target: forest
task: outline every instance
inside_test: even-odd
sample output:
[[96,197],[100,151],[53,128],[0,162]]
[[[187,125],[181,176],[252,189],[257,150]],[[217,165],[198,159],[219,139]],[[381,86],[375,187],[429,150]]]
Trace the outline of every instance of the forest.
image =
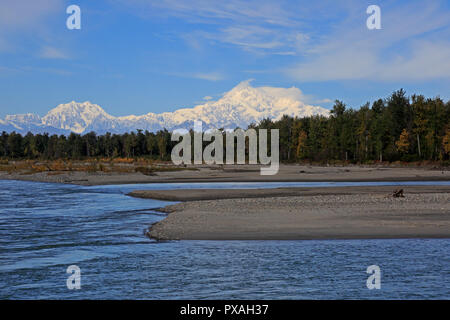
[[[450,101],[445,102],[439,97],[427,98],[422,95],[407,96],[404,90],[400,89],[384,99],[379,99],[370,104],[369,102],[357,109],[348,108],[344,102],[336,100],[329,116],[294,117],[284,116],[276,122],[266,118],[258,124],[251,124],[248,128],[263,129],[279,129],[280,141],[280,162],[332,162],[365,163],[402,161],[406,162],[421,161],[448,161],[450,156]],[[94,158],[144,158],[164,160],[170,160],[171,149],[177,142],[172,140],[169,130],[161,130],[155,133],[141,130],[136,132],[98,135],[93,132],[82,135],[73,133],[69,135],[27,134],[23,136],[14,132],[10,133],[2,132],[0,139],[0,159],[35,159],[50,160],[61,159],[76,160]]]

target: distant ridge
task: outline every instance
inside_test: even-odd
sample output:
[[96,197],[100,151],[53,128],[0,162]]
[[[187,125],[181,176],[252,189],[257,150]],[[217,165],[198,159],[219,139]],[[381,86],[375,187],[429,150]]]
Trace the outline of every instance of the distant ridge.
[[61,104],[51,110],[43,117],[33,114],[7,115],[4,120],[0,120],[0,131],[24,133],[30,132],[35,133],[66,134],[73,132],[82,134],[93,131],[99,134],[103,134],[107,132],[120,133],[135,131],[139,129],[151,131],[155,131],[165,128],[169,130],[193,127],[193,122],[199,120],[203,122],[203,129],[216,128],[234,128],[238,127],[245,128],[251,123],[257,123],[266,117],[276,121],[284,115],[301,117],[315,115],[328,115],[330,110],[317,106],[307,105],[302,101],[303,97],[302,93],[298,88],[252,87],[249,81],[243,81],[216,101],[209,101],[191,108],[185,108],[159,114],[151,113],[138,116],[133,115],[120,117],[115,117],[107,113],[99,106],[90,102],[79,103],[74,101],[65,104]]

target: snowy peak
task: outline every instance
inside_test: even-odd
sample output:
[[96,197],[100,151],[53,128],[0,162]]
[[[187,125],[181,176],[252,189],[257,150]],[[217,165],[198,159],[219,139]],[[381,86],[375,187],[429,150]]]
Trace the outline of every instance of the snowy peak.
[[60,114],[66,114],[79,115],[83,114],[95,116],[102,115],[106,115],[106,112],[99,106],[88,101],[82,103],[78,103],[74,101],[66,104],[61,104],[56,107],[48,112],[47,116],[51,115]]
[[40,124],[41,120],[40,116],[34,114],[28,113],[27,114],[7,115],[5,118],[5,122],[12,122],[18,124]]
[[30,131],[68,133],[73,132],[82,134],[92,131],[102,134],[106,132],[119,133],[140,130],[156,131],[165,128],[169,130],[192,127],[194,121],[203,121],[203,129],[221,128],[230,129],[238,127],[245,128],[252,123],[257,123],[266,117],[277,121],[284,115],[301,117],[315,115],[329,115],[329,110],[321,107],[304,104],[305,97],[299,88],[252,87],[249,81],[243,81],[226,93],[216,101],[210,100],[203,104],[190,108],[179,109],[173,112],[167,112],[159,114],[151,113],[138,116],[134,115],[119,117],[112,116],[105,112],[100,106],[88,102],[78,103],[74,101],[65,104],[61,104],[51,110],[42,118],[32,114],[7,116],[4,121],[0,121],[0,130],[11,131],[11,127],[18,132]]
[[57,128],[68,130],[78,133],[82,133],[92,124],[96,121],[113,120],[114,118],[105,112],[100,106],[91,103],[87,101],[83,103],[78,103],[74,101],[66,104],[61,104],[47,113],[42,119],[43,124]]

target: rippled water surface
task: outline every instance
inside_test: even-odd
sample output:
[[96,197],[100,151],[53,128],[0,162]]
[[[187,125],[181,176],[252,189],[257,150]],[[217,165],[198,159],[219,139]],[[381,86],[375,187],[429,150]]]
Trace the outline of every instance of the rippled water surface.
[[[450,239],[357,240],[299,241],[182,241],[156,242],[145,237],[144,232],[150,224],[164,217],[151,209],[164,206],[169,202],[130,198],[124,194],[137,189],[158,189],[187,188],[182,184],[162,184],[88,187],[13,181],[0,181],[0,299],[231,299],[317,299],[364,298],[385,299],[450,298]],[[188,184],[189,188],[243,188],[293,186],[394,185],[395,183],[223,183],[212,184]],[[381,290],[368,290],[366,286],[366,267],[374,264],[381,267]],[[66,285],[68,265],[78,265],[81,269],[81,290],[69,290]],[[408,182],[403,184],[446,184],[450,182]]]

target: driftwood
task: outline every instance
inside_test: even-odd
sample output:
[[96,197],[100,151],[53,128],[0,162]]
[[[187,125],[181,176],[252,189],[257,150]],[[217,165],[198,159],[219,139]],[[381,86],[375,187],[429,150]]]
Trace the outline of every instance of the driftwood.
[[396,198],[400,197],[404,197],[403,192],[404,192],[403,189],[397,189],[393,191],[392,196]]

